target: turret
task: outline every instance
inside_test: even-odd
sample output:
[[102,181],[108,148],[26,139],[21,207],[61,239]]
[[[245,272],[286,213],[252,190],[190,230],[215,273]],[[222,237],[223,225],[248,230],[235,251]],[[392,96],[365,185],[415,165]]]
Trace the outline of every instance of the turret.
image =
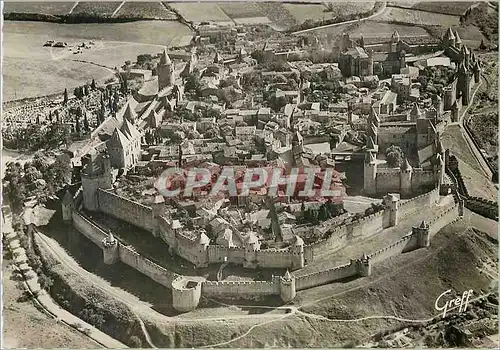
[[256,235],[254,232],[250,232],[250,233],[245,243],[245,248],[244,267],[247,268],[256,268],[258,264],[257,259],[257,253],[260,249],[260,244]]
[[356,264],[356,266],[357,274],[362,277],[366,277],[371,275],[372,269],[372,262],[370,257],[363,253],[363,256],[359,259],[357,259],[353,261],[351,261],[351,265],[352,263]]
[[68,189],[66,189],[64,196],[61,203],[62,212],[62,216],[64,221],[71,221],[72,219],[72,214],[74,206],[74,202],[73,197]]
[[109,265],[115,263],[120,260],[119,255],[119,246],[118,242],[114,237],[110,229],[108,232],[108,236],[105,237],[102,241],[102,247],[103,253],[104,263]]
[[480,79],[481,69],[478,61],[477,60],[474,64],[473,68],[474,78],[475,83],[479,83],[480,81]]
[[456,39],[456,38],[451,28],[449,28],[444,35],[442,40],[442,44],[443,48],[447,48],[451,46],[451,47],[455,47]]
[[305,264],[304,255],[304,242],[302,238],[298,236],[295,236],[295,242],[290,248],[292,255],[292,267],[291,265],[292,270],[294,270],[304,268]]
[[412,178],[413,170],[407,158],[405,158],[400,168],[400,188],[401,192],[403,195],[407,195],[411,194],[412,190]]
[[377,191],[376,186],[377,162],[374,153],[369,151],[365,153],[364,172],[364,192],[367,194],[376,194]]
[[417,103],[414,103],[413,107],[410,113],[410,117],[411,121],[414,121],[420,118],[422,118],[422,113]]
[[468,105],[469,101],[470,89],[470,80],[471,78],[468,71],[466,63],[462,62],[459,67],[458,78],[458,87],[460,90],[462,98],[462,105]]
[[368,53],[369,58],[368,75],[374,75],[374,63],[373,50],[371,49],[369,49],[367,53]]
[[455,31],[455,46],[457,49],[461,49],[462,45],[463,44],[461,39],[457,31]]
[[174,85],[175,80],[174,69],[174,65],[171,60],[167,52],[167,49],[165,48],[161,56],[160,61],[157,68],[158,76],[158,89],[159,91],[167,87]]
[[384,198],[383,202],[385,207],[383,215],[383,228],[393,227],[398,225],[399,214],[398,211],[399,207],[400,195],[399,194],[389,193]]
[[417,248],[422,248],[429,247],[430,245],[430,241],[429,226],[424,219],[419,226],[412,227],[412,235],[416,236],[417,246]]
[[283,301],[286,302],[292,301],[295,298],[296,294],[296,280],[295,276],[291,275],[288,270],[287,270],[284,276],[280,278],[280,296]]
[[208,247],[210,243],[210,238],[206,235],[204,231],[202,231],[204,230],[200,231],[197,238],[198,248],[198,260],[196,266],[199,267],[208,267]]
[[445,161],[442,156],[441,153],[437,153],[436,155],[434,169],[436,176],[438,184],[438,188],[440,189],[442,184],[443,184],[445,175]]

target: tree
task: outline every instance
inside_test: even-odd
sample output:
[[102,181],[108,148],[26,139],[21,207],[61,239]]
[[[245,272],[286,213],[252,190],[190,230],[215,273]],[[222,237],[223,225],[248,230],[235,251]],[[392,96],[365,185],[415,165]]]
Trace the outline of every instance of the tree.
[[393,145],[392,145],[386,149],[386,158],[387,164],[391,167],[400,167],[402,163],[404,157],[404,153],[399,146]]
[[64,92],[63,103],[66,105],[68,101],[68,95],[67,88],[65,88]]
[[91,86],[91,87],[94,91],[96,88],[96,84],[94,79],[92,79]]
[[75,132],[80,133],[81,129],[78,117],[79,116],[75,115]]
[[83,126],[84,124],[84,130],[88,132],[90,130],[89,125],[87,114],[88,113],[84,113]]

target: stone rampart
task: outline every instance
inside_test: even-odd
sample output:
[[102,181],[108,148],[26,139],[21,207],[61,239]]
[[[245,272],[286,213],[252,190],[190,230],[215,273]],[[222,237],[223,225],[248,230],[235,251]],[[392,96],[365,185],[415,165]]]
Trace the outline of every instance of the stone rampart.
[[326,284],[341,279],[357,275],[358,273],[356,266],[352,263],[347,264],[339,266],[329,269],[317,272],[302,276],[296,277],[296,290],[302,290]]
[[421,208],[428,207],[434,205],[438,201],[439,197],[439,190],[437,187],[436,189],[408,200],[400,201],[399,206],[399,218],[403,218],[408,215]]
[[276,295],[280,293],[280,285],[278,279],[271,281],[205,281],[202,285],[202,292],[204,296],[216,296],[240,298],[248,298],[271,295]]
[[368,237],[383,229],[382,228],[383,216],[383,210],[376,213],[351,222],[340,225],[331,230],[331,235],[327,238],[319,241],[308,246],[308,249],[313,249],[313,256],[318,256],[331,253],[339,249],[348,244],[350,240],[360,237]]
[[290,268],[292,265],[292,257],[293,253],[289,251],[262,250],[257,251],[257,265],[259,266],[271,268]]
[[453,221],[459,217],[459,206],[454,204],[448,206],[443,210],[429,222],[429,233],[431,237],[435,235],[440,230],[445,226],[449,224]]
[[131,248],[120,244],[119,249],[119,256],[121,261],[126,264],[152,279],[154,281],[166,287],[171,288],[172,283],[179,275],[169,271],[148,259],[136,252]]
[[498,202],[491,201],[478,197],[470,197],[465,200],[465,207],[472,211],[490,219],[498,221]]
[[411,233],[397,241],[388,246],[381,249],[371,254],[370,257],[374,264],[385,260],[402,253],[414,250],[418,248],[417,243],[417,237]]
[[99,210],[105,213],[113,216],[124,221],[149,231],[153,231],[154,227],[152,208],[148,207],[136,202],[127,199],[117,195],[107,190],[99,189],[98,194]]
[[102,241],[107,235],[107,233],[85,217],[75,210],[72,215],[73,224],[77,230],[94,243],[100,247],[101,247]]

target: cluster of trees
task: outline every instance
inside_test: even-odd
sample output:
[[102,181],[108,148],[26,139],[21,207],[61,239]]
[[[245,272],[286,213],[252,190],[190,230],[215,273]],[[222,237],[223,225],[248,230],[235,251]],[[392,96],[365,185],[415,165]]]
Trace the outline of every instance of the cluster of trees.
[[188,91],[193,93],[197,96],[201,96],[201,75],[199,70],[195,68],[191,74],[186,78],[185,86],[184,87],[186,92]]
[[419,90],[423,93],[437,94],[442,95],[445,87],[452,83],[455,78],[456,74],[456,70],[450,67],[445,67],[434,66],[430,67],[426,67],[421,71],[417,80],[421,85]]
[[52,149],[57,148],[61,145],[70,143],[71,137],[71,127],[65,124],[54,123],[45,128],[41,128],[39,124],[33,124],[29,125],[25,128],[18,128],[8,127],[2,131],[4,145],[8,148],[33,151],[43,149]]
[[401,166],[405,156],[404,153],[400,147],[395,145],[391,145],[391,146],[387,148],[385,152],[386,160],[388,165],[393,168]]
[[324,203],[317,209],[311,209],[305,210],[305,203],[302,204],[302,210],[304,214],[299,223],[302,224],[316,224],[314,223],[325,221],[338,216],[344,213],[345,211],[342,203],[334,203],[330,201]]
[[154,130],[149,130],[145,132],[145,140],[148,146],[149,145],[156,145],[161,143],[162,142],[162,138],[160,135],[158,130],[156,129]]
[[4,180],[6,183],[6,192],[14,212],[18,213],[22,210],[23,204],[28,197],[35,195],[39,202],[44,202],[50,195],[54,195],[58,189],[62,188],[71,181],[72,173],[70,165],[70,157],[65,154],[58,157],[52,164],[48,164],[42,153],[37,153],[32,162],[26,162],[22,167],[20,163],[9,163],[6,167]]

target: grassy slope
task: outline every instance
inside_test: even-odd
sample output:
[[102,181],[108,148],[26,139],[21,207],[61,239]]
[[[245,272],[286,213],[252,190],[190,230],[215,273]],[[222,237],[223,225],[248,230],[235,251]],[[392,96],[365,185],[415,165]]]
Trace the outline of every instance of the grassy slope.
[[4,319],[3,334],[4,345],[9,348],[60,348],[64,347],[69,348],[97,348],[99,345],[75,330],[69,327],[59,323],[55,320],[47,316],[37,309],[32,301],[22,301],[19,299],[23,294],[23,288],[17,280],[17,278],[13,273],[13,266],[5,259],[3,265],[3,291],[2,295],[4,304],[3,315]]
[[480,169],[476,159],[470,150],[466,142],[458,125],[451,125],[446,128],[441,138],[445,149],[450,149],[451,154],[455,155],[459,160],[459,167],[468,190],[471,196],[479,196],[488,199],[496,200],[497,196],[497,191],[490,181],[483,173]]
[[[346,319],[376,315],[393,315],[415,319],[432,317],[437,313],[434,309],[434,301],[437,296],[449,288],[460,293],[471,288],[477,291],[490,288],[491,280],[477,268],[485,263],[495,264],[498,252],[497,245],[487,240],[484,234],[468,229],[466,223],[460,222],[446,228],[434,238],[430,248],[417,251],[400,256],[375,267],[371,277],[347,283],[339,283],[300,292],[296,303],[307,302],[320,298],[327,298],[315,304],[303,307],[303,311],[336,319]],[[261,325],[254,328],[245,336],[222,346],[227,347],[241,347],[286,346],[305,347],[318,346],[322,347],[343,346],[367,339],[378,331],[400,325],[399,321],[381,320],[371,320],[356,322],[334,322],[296,315],[270,322],[262,320]],[[186,347],[215,344],[231,340],[247,332],[258,321],[230,322],[173,323],[148,327],[161,346],[179,346]],[[336,289],[344,289],[359,285],[359,289],[332,296]]]
[[[21,22],[7,21],[4,25],[4,99],[8,100],[16,98],[31,97],[61,92],[65,87],[71,89],[94,78],[98,80],[103,79],[113,73],[108,70],[90,63],[73,61],[79,60],[101,64],[112,68],[121,65],[127,60],[135,61],[138,54],[158,52],[162,49],[156,45],[166,45],[175,46],[185,44],[190,40],[191,31],[185,26],[177,22],[167,21],[144,21],[133,23],[101,24],[77,24],[71,25],[37,22]],[[70,44],[79,43],[83,40],[95,40],[99,47],[91,50],[84,50],[82,54],[75,55],[65,49],[53,49],[42,46],[45,41],[50,39],[64,41]],[[61,58],[54,60],[53,56]]]

